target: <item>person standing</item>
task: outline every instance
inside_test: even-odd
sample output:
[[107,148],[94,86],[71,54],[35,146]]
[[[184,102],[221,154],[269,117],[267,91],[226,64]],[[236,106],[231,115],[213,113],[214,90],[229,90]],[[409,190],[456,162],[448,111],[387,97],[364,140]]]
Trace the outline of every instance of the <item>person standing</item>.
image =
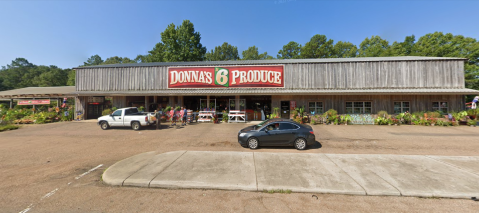
[[185,126],[186,126],[187,114],[187,110],[185,105],[183,108],[183,110],[182,125]]
[[176,108],[172,108],[170,112],[172,121],[172,125],[171,123],[172,126],[176,125],[176,119],[177,115],[176,114]]

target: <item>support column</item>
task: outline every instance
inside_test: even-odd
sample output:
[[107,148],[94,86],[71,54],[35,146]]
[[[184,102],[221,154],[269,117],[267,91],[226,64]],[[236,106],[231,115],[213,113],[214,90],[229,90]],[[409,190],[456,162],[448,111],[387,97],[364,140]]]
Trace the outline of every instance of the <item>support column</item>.
[[57,107],[59,107],[59,98],[56,98],[57,103]]
[[149,112],[149,96],[145,96],[145,112]]
[[184,96],[178,96],[178,103],[180,107],[183,107],[184,105]]
[[207,107],[209,110],[210,106],[209,107],[210,104],[210,97],[211,96],[207,95]]
[[[34,110],[34,115],[35,113],[35,105],[32,105]],[[32,99],[35,100],[35,98]]]
[[237,95],[235,97],[235,110],[240,110],[240,97],[241,96]]
[[10,99],[10,109],[14,108],[13,107],[13,99]]

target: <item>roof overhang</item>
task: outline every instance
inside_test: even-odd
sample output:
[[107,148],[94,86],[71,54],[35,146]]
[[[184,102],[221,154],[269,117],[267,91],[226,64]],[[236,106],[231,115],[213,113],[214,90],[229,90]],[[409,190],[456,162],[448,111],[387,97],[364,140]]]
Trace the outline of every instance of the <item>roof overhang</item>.
[[5,99],[11,99],[34,98],[55,98],[72,97],[76,96],[71,92],[75,92],[75,86],[61,86],[57,87],[28,87],[24,88],[5,91],[1,91],[0,94],[0,98]]
[[244,95],[479,95],[479,91],[470,89],[359,89],[355,90],[349,89],[330,90],[320,89],[170,89],[166,90],[130,91],[77,91],[72,93],[78,96],[199,96],[212,95],[221,96]]

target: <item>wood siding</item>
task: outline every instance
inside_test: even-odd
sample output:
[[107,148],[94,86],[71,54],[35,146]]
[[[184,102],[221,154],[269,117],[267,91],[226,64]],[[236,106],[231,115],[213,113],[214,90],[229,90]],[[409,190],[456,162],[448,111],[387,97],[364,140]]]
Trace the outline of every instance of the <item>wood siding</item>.
[[279,95],[277,96],[272,96],[272,107],[280,107],[280,101],[296,101],[296,106],[305,106],[305,109],[309,111],[309,102],[323,102],[323,110],[326,111],[330,109],[335,109],[341,114],[346,114],[346,102],[363,101],[370,101],[372,105],[372,113],[375,114],[381,110],[385,110],[391,114],[394,112],[394,102],[401,101],[406,101],[410,102],[410,112],[427,111],[432,111],[432,102],[448,102],[448,112],[464,110],[464,105],[465,101],[463,95],[340,95],[336,96],[330,95],[317,96],[295,95]]
[[[411,88],[464,88],[464,61],[460,60],[439,60],[437,61],[397,61],[375,62],[353,62],[331,63],[289,64],[285,64],[284,76],[285,88],[290,89],[380,89],[388,88],[390,89]],[[126,67],[122,68],[87,68],[77,69],[76,74],[76,91],[146,91],[163,90],[167,89],[167,67]],[[223,66],[219,64],[214,66]]]

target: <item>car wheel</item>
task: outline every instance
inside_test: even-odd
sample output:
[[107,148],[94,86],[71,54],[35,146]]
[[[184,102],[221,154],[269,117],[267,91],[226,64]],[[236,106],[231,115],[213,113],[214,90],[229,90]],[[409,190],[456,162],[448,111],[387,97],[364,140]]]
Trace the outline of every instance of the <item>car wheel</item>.
[[109,127],[108,122],[104,121],[100,123],[100,126],[102,130],[107,130]]
[[301,150],[302,150],[306,149],[307,145],[307,143],[305,139],[303,138],[299,138],[297,139],[296,139],[294,144],[296,149]]
[[257,149],[259,145],[258,139],[257,139],[253,137],[251,138],[249,138],[248,141],[248,147],[251,149]]
[[133,130],[137,131],[140,130],[141,126],[139,122],[135,121],[136,122],[132,122],[131,126]]

